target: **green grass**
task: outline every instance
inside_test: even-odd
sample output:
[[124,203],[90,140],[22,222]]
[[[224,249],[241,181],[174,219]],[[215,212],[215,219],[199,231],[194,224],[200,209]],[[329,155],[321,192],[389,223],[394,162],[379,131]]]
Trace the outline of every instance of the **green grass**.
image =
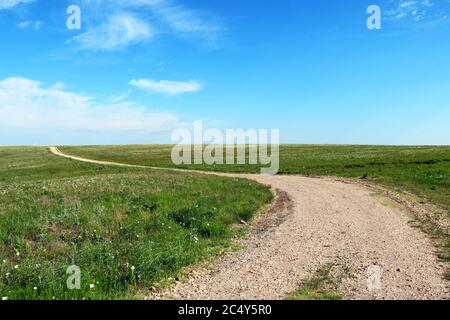
[[[368,181],[388,188],[401,193],[407,191],[441,208],[444,212],[444,216],[450,219],[450,146],[373,146],[351,145],[280,145],[280,174],[292,174],[334,176],[353,178],[362,178]],[[175,166],[171,160],[172,145],[133,145],[129,146],[101,146],[67,147],[60,148],[69,153],[94,159],[114,161],[133,164],[164,167],[174,167],[214,171],[259,173],[261,166],[257,165],[187,165]],[[439,256],[446,261],[450,261],[450,249],[448,232],[435,225],[433,221],[425,221],[421,220],[421,224],[423,229],[434,238],[439,238]],[[450,269],[445,277],[450,278]]]
[[[50,154],[45,148],[0,148],[0,297],[12,299],[101,299],[133,298],[139,292],[177,275],[182,268],[228,249],[232,237],[239,232],[233,225],[243,219],[248,220],[256,210],[271,200],[272,196],[267,188],[250,181],[176,172],[102,166],[63,159]],[[281,157],[280,174],[329,175],[348,177],[360,177],[397,190],[406,190],[423,197],[449,211],[450,206],[450,147],[317,146],[284,145],[280,147]],[[118,146],[62,147],[62,151],[94,159],[161,167],[175,167],[170,160],[171,145],[152,146]],[[298,298],[340,298],[328,289],[314,290],[316,280],[321,278],[320,274],[303,283],[297,294]],[[66,268],[73,264],[78,265],[82,272],[82,289],[77,292],[66,289]],[[236,172],[259,172],[259,166],[233,165],[204,166],[183,166],[184,168]],[[448,249],[442,257],[448,260]]]
[[[431,146],[422,147],[404,146],[348,146],[326,145],[281,145],[280,150],[280,174],[329,175],[347,177],[363,177],[368,180],[400,191],[405,190],[425,198],[450,212],[450,146],[437,147]],[[73,154],[100,160],[107,160],[135,164],[164,167],[176,167],[171,161],[171,145],[135,145],[133,146],[104,146],[64,147],[60,149]],[[260,166],[256,165],[183,165],[177,167],[184,168],[231,172],[259,172]]]
[[[139,292],[177,275],[186,266],[227,250],[231,244],[230,239],[240,231],[233,226],[242,219],[247,220],[260,208],[273,199],[270,191],[264,186],[242,179],[232,179],[188,173],[176,173],[165,171],[110,167],[82,163],[57,157],[48,153],[46,148],[0,148],[0,298],[17,299],[107,299],[132,298]],[[69,290],[66,286],[66,268],[74,264],[81,268],[82,290]]]
[[296,291],[287,296],[287,300],[340,300],[344,298],[338,293],[336,291],[338,288],[340,280],[335,278],[332,274],[332,270],[335,265],[329,262],[317,270],[313,276],[304,280]]

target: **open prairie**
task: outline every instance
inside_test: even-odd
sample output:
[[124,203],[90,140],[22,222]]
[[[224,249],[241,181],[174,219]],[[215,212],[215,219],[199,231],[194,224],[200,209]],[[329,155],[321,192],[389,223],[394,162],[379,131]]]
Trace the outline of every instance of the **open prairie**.
[[[280,145],[280,174],[320,175],[361,178],[402,191],[408,191],[424,197],[450,211],[450,146],[350,146],[328,145]],[[71,154],[98,160],[112,161],[140,165],[160,167],[175,167],[171,161],[171,145],[132,145],[128,146],[100,146],[66,147],[59,148]],[[181,165],[175,166],[179,168],[241,173],[259,173],[260,165]]]
[[[450,300],[450,0],[310,1],[240,0],[78,0],[74,1],[0,0],[0,100],[0,309],[9,304],[14,312],[30,310],[7,300],[148,300],[138,304],[169,317],[189,318],[280,317],[282,311],[292,314],[307,305],[297,300]],[[123,308],[119,302],[108,304],[129,316],[139,308]],[[332,309],[310,304],[314,315]],[[84,308],[65,308],[89,314]],[[415,313],[409,304],[403,311]],[[161,304],[158,300],[176,300]]]
[[[361,181],[401,193],[406,192],[438,208],[448,224],[450,147],[303,146],[299,145],[281,145],[281,174],[273,177],[254,174],[260,166],[221,165],[217,166],[181,166],[212,173],[165,170],[174,167],[170,159],[171,145],[116,146],[59,147],[60,153],[81,158],[76,161],[59,157],[43,147],[16,147],[0,148],[0,253],[0,294],[9,299],[47,299],[188,298],[322,299],[349,298],[448,298],[448,284],[443,283],[449,244],[446,230],[427,234],[409,225],[415,218],[401,205],[387,205],[387,199],[354,182]],[[274,198],[270,189],[283,192],[291,202],[289,211],[285,204],[256,217],[265,221],[264,236],[250,232],[254,225],[245,223]],[[375,295],[364,286],[365,269],[375,262],[385,268],[383,293]],[[68,290],[66,269],[73,264],[82,270],[82,290]],[[192,278],[184,273],[185,268],[205,260],[213,262],[212,269],[198,271],[202,276]],[[139,167],[127,167],[83,162],[82,158],[135,165]],[[222,253],[240,248],[237,253],[212,259]],[[350,184],[339,181],[339,177],[350,178]],[[180,276],[188,277],[188,282],[178,282]],[[250,237],[245,242],[237,241],[244,235]],[[312,178],[321,175],[335,177],[320,179]],[[420,221],[429,228],[433,221]],[[141,166],[163,168],[158,170]]]
[[[0,155],[0,297],[7,299],[105,299],[134,298],[138,290],[151,288],[156,283],[176,277],[182,267],[213,256],[230,249],[234,244],[229,240],[244,230],[232,226],[248,219],[265,204],[271,201],[272,195],[268,188],[252,181],[178,172],[133,169],[82,163],[57,157],[43,147],[1,147]],[[69,290],[66,284],[69,275],[65,272],[70,265],[77,265],[81,270],[81,290]]]

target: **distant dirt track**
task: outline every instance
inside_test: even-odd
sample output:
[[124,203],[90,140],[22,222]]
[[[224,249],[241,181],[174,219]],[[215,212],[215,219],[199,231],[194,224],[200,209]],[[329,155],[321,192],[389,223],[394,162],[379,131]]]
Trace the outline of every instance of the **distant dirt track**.
[[[351,299],[450,299],[449,281],[444,280],[445,264],[437,259],[433,244],[424,233],[410,223],[413,218],[409,212],[381,196],[375,196],[373,192],[360,185],[345,183],[332,178],[312,178],[295,175],[271,176],[251,174],[229,174],[149,167],[92,160],[65,154],[52,146],[50,150],[53,154],[74,160],[97,164],[152,169],[181,171],[251,179],[286,193],[293,203],[289,209],[282,207],[270,214],[283,216],[265,232],[254,232],[249,239],[243,240],[245,248],[218,258],[207,268],[198,268],[189,274],[186,281],[177,281],[169,288],[163,291],[148,293],[146,299],[282,299],[297,288],[299,282],[309,276],[326,263],[334,263],[344,270],[338,292]],[[381,288],[368,289],[368,279],[375,268],[381,270]]]

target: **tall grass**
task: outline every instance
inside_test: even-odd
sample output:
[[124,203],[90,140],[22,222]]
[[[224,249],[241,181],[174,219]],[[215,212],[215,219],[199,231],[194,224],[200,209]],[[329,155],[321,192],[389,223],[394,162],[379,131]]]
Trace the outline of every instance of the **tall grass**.
[[[0,149],[0,298],[19,299],[102,299],[133,298],[138,290],[148,289],[158,282],[175,276],[185,266],[220,252],[229,246],[231,237],[237,232],[232,226],[242,220],[246,220],[263,205],[271,200],[272,195],[267,188],[251,181],[190,174],[108,167],[79,163],[49,155],[44,148]],[[65,282],[69,276],[66,271],[71,264],[81,268],[81,290],[69,290]]]

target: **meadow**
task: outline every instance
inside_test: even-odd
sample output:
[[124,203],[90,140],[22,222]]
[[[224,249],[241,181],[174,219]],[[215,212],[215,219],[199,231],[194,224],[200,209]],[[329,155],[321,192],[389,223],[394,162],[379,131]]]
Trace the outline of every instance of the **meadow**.
[[[359,145],[280,145],[280,167],[279,174],[299,174],[307,176],[332,176],[359,179],[393,190],[399,194],[409,193],[415,197],[414,202],[431,203],[439,208],[430,210],[432,215],[444,220],[447,227],[450,220],[450,146],[381,146]],[[183,165],[175,166],[171,160],[172,145],[132,145],[130,146],[102,146],[68,147],[60,148],[68,153],[94,159],[161,167],[170,167],[229,172],[240,172],[259,173],[262,166],[258,165]],[[438,249],[439,257],[450,262],[450,241],[447,228],[435,223],[434,217],[419,217],[422,229],[439,242]],[[450,269],[446,274],[446,278],[450,280]],[[247,155],[250,147],[245,146]]]
[[[82,163],[54,156],[44,147],[0,148],[0,299],[130,299],[140,297],[139,293],[159,284],[168,282],[179,274],[183,267],[214,256],[234,247],[232,238],[245,232],[245,228],[240,222],[251,218],[254,213],[271,201],[272,195],[268,188],[251,181],[168,171],[112,167]],[[68,278],[67,267],[77,265],[81,271],[81,290],[68,290],[66,283]]]
[[[233,248],[232,238],[246,231],[240,220],[248,220],[263,206],[271,201],[272,195],[269,189],[252,181],[162,170],[126,168],[89,164],[53,156],[45,147],[3,147],[0,151],[0,297],[10,299],[129,299],[141,297],[140,293],[156,286],[167,283],[178,276],[183,268]],[[280,149],[280,174],[325,175],[360,178],[400,191],[408,191],[423,197],[447,211],[450,207],[450,147],[414,147],[282,145]],[[127,146],[106,146],[60,147],[63,152],[93,159],[160,167],[171,167],[228,172],[259,172],[260,165],[173,165],[170,157],[172,145],[131,145]],[[81,270],[81,290],[69,290],[66,285],[67,267],[77,265]]]
[[[346,146],[332,145],[280,145],[280,174],[321,175],[360,178],[391,188],[397,191],[408,191],[422,197],[450,212],[450,146],[370,146],[350,145]],[[229,172],[243,172],[260,173],[260,165],[183,165],[175,166],[171,160],[172,145],[131,145],[129,146],[102,146],[64,147],[59,149],[68,153],[98,160],[106,160],[134,164],[162,167],[172,167]]]

